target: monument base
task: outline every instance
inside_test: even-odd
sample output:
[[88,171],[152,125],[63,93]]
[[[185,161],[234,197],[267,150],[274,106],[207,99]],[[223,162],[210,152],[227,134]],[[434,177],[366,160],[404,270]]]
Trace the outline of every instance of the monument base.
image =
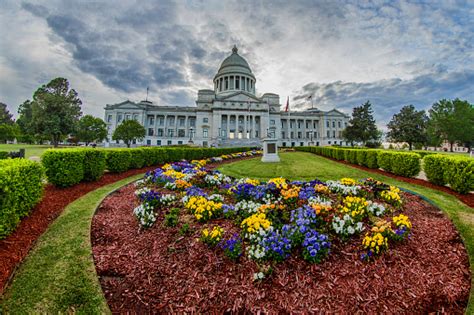
[[261,161],[264,162],[280,162],[280,159],[278,155],[265,155],[267,156],[262,156]]
[[262,162],[280,162],[280,159],[278,155],[277,143],[277,139],[270,139],[266,138],[268,139],[263,139],[263,155],[261,159]]

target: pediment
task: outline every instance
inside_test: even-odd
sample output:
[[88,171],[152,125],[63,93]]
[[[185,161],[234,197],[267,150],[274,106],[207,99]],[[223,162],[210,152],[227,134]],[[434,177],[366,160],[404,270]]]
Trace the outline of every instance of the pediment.
[[253,95],[242,91],[243,92],[237,92],[233,94],[223,97],[219,99],[220,101],[231,102],[261,102],[263,101],[259,98]]
[[347,117],[348,116],[344,113],[336,109],[333,109],[327,112],[327,114],[329,114],[339,116]]
[[128,100],[123,102],[111,105],[108,106],[109,109],[133,109],[137,110],[138,109],[140,110],[145,109],[146,106],[144,105],[138,104]]

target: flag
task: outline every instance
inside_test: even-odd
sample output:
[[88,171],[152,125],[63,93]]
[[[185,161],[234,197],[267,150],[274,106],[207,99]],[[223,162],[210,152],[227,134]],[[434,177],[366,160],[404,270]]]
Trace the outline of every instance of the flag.
[[286,105],[285,112],[288,112],[289,110],[289,96],[288,96]]
[[307,101],[308,100],[312,99],[312,95],[311,95],[307,97]]

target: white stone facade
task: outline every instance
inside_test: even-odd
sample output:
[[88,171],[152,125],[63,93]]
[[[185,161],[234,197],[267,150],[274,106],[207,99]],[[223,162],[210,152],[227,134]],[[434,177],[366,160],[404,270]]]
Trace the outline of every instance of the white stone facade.
[[[255,86],[256,80],[247,63],[237,52],[238,48],[234,47],[232,54],[224,60],[214,79],[214,90],[199,90],[195,106],[186,107],[157,105],[147,101],[137,102],[127,101],[105,107],[105,121],[108,127],[108,138],[111,139],[116,126],[126,119],[135,119],[146,128],[146,137],[138,145],[166,146],[192,143],[196,145],[221,147],[236,146],[261,146],[261,140],[267,137],[278,139],[278,146],[293,146],[314,145],[321,146],[337,144],[346,145],[342,138],[342,131],[347,124],[349,117],[336,109],[326,112],[316,109],[282,112],[279,95],[267,92],[260,97],[255,95]],[[117,145],[114,141],[111,145]]]

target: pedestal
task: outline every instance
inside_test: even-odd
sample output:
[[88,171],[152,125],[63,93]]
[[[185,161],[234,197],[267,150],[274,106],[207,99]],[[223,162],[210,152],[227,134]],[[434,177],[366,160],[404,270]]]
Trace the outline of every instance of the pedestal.
[[261,159],[262,162],[280,162],[280,157],[279,159],[278,152],[277,141],[276,139],[272,139],[266,138],[267,139],[263,139],[263,155]]

